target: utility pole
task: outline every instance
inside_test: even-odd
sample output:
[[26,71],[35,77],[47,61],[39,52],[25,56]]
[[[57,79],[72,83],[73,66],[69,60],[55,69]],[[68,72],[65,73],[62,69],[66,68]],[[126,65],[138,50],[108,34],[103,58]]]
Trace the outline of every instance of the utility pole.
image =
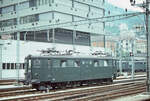
[[134,62],[134,40],[132,40],[132,53],[131,57],[132,65],[132,79],[134,79],[134,74],[135,70],[134,65],[135,67]]
[[76,26],[74,26],[73,35],[73,42],[72,40],[73,46],[73,50],[75,53],[76,48],[75,47],[75,41],[77,37],[76,34]]
[[2,80],[2,69],[3,71],[2,65],[2,61],[3,63],[2,58],[2,53],[3,49],[2,51],[3,44],[1,38],[0,40],[0,80]]
[[120,74],[122,74],[122,50],[121,39],[119,42],[119,66]]
[[[147,46],[147,79],[146,83],[147,87],[147,91],[149,94],[150,90],[150,46],[149,48],[150,44],[150,40],[149,29],[149,11],[150,13],[149,8],[149,0],[146,0],[146,3],[143,3],[142,6],[139,5],[140,8],[141,7],[146,8],[145,9],[145,13],[146,17],[145,24],[146,28],[146,32]],[[135,4],[135,0],[130,0],[132,6],[137,6],[139,6],[137,5]]]
[[[17,81],[19,85],[19,76],[20,62],[20,32],[18,30],[17,34],[17,38],[16,47],[16,64],[17,62],[16,66],[17,72],[16,70],[17,74],[16,72],[17,76]],[[20,26],[19,20],[20,22],[19,11],[19,6],[20,4],[18,0],[18,5],[17,18],[17,27],[19,30],[19,24]]]
[[103,41],[104,45],[104,49],[106,49],[106,36],[104,35],[103,39],[104,43]]
[[149,48],[150,44],[150,40],[149,29],[149,2],[148,1],[150,0],[146,0],[146,31],[147,45],[147,84],[146,82],[147,86],[147,92],[150,92],[150,46]]

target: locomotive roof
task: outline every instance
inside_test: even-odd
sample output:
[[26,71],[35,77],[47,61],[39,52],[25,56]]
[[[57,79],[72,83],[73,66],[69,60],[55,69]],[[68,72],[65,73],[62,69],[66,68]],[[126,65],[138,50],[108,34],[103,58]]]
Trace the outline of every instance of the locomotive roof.
[[34,56],[31,55],[27,57],[36,58],[58,58],[63,59],[61,58],[65,59],[64,58],[68,59],[66,58],[71,59],[76,59],[74,58],[79,59],[116,59],[114,57],[110,57],[96,56],[83,56],[77,55],[79,56],[75,55],[77,56],[71,55],[66,55],[52,56],[54,55],[46,56]]

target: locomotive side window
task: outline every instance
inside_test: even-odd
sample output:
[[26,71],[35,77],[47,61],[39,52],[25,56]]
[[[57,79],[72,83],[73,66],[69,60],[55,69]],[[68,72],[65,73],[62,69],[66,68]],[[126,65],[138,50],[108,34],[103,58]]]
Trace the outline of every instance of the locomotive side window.
[[104,60],[104,67],[107,67],[108,65],[108,61],[106,60]]
[[83,60],[82,63],[83,66],[84,64],[84,67],[91,67],[92,63],[92,60]]
[[92,65],[92,61],[90,59],[89,64]]
[[80,67],[80,61],[74,61],[74,66],[76,67]]
[[98,60],[94,60],[94,67],[98,67],[99,65]]
[[107,67],[108,65],[108,61],[106,60],[99,60],[99,66],[102,67]]
[[67,67],[67,61],[65,60],[61,60],[60,65],[62,67]]
[[82,61],[82,64],[85,64],[85,61]]

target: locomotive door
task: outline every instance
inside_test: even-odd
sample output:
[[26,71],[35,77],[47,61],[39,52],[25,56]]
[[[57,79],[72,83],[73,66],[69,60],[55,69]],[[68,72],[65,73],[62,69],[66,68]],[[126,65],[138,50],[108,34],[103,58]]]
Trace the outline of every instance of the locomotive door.
[[91,69],[92,61],[90,60],[82,60],[81,65],[81,72],[80,70],[81,74],[81,79],[84,80],[90,80],[92,78],[91,74],[91,70],[92,68]]
[[50,80],[52,79],[52,61],[53,60],[49,59],[47,61],[47,79]]
[[40,80],[41,81],[45,81],[49,80],[49,78],[50,70],[48,69],[50,69],[48,65],[48,62],[51,62],[47,59],[39,59],[39,61],[38,65],[35,66],[39,68],[36,68],[37,76]]

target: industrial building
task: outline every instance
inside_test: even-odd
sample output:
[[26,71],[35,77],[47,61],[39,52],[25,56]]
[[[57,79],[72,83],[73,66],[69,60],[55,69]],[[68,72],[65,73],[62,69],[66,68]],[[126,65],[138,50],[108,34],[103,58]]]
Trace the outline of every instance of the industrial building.
[[101,22],[94,23],[90,23],[83,24],[82,21],[90,19],[95,18],[103,17],[105,13],[104,5],[106,0],[48,0],[0,0],[0,56],[2,57],[0,61],[0,79],[15,78],[17,77],[17,65],[19,62],[19,74],[20,78],[24,78],[24,59],[27,55],[32,54],[30,55],[40,54],[40,50],[43,50],[49,48],[54,48],[63,51],[71,49],[71,50],[75,50],[86,53],[93,50],[98,50],[101,48],[92,48],[91,43],[93,39],[92,36],[98,36],[104,34],[104,29],[105,23]]

